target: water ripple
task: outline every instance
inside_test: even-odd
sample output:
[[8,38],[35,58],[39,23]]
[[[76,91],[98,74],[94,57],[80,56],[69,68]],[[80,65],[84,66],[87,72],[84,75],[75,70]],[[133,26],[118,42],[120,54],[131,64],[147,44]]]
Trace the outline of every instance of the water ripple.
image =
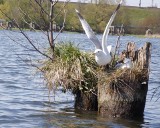
[[[26,63],[31,63],[31,60],[41,59],[41,56],[35,52],[32,48],[18,31],[11,31],[1,30],[0,33],[0,74],[0,125],[1,128],[29,128],[33,127],[44,128],[60,128],[77,127],[86,128],[91,127],[95,128],[118,127],[124,128],[129,127],[159,127],[160,113],[160,100],[156,101],[156,96],[151,100],[153,93],[153,89],[160,86],[160,59],[159,61],[160,54],[159,49],[160,51],[159,39],[154,38],[140,38],[133,36],[127,36],[121,37],[122,46],[121,49],[123,49],[123,46],[128,42],[132,41],[136,42],[138,46],[142,46],[146,42],[152,42],[152,55],[150,69],[149,89],[147,97],[145,110],[144,114],[144,118],[142,121],[126,120],[118,120],[104,119],[98,116],[96,112],[79,112],[74,109],[74,96],[69,92],[65,94],[61,92],[61,89],[58,90],[55,95],[48,96],[48,92],[45,88],[43,78],[38,75],[34,75],[33,68],[28,66]],[[89,51],[93,51],[95,47],[91,43],[87,38],[85,34],[71,33],[61,33],[57,40],[60,41],[69,41],[74,43],[79,46],[80,49]],[[26,32],[31,39],[36,41],[39,48],[43,49],[48,47],[45,42],[46,38],[41,32]],[[109,44],[115,44],[117,40],[117,36],[109,36]],[[18,42],[22,44],[29,49],[26,49],[20,46],[16,43],[9,39],[8,36],[9,36]],[[98,38],[101,39],[102,35],[98,35]]]

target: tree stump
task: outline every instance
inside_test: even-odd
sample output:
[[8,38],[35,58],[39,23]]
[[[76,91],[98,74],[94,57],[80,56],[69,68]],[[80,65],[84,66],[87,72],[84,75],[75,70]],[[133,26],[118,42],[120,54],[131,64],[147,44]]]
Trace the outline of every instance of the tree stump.
[[74,105],[76,109],[82,110],[97,111],[98,109],[98,104],[97,95],[96,95],[92,93],[87,93],[89,92],[86,93],[80,90],[77,90],[75,94],[76,94],[75,99],[75,105]]
[[151,43],[145,43],[145,45],[141,48],[140,49],[135,51],[135,43],[128,43],[127,48],[127,56],[131,58],[133,63],[133,68],[131,69],[125,69],[116,71],[109,76],[101,83],[99,83],[98,88],[98,113],[104,117],[115,117],[132,118],[143,117],[144,108],[145,108],[146,97],[148,89],[149,70],[149,66],[151,55]]

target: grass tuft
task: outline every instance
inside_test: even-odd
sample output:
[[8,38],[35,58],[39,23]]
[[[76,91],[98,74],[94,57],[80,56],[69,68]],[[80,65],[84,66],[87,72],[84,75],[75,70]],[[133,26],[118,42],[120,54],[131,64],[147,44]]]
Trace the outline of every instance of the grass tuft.
[[92,91],[96,89],[98,79],[97,76],[97,72],[99,68],[95,61],[94,56],[93,54],[81,51],[71,43],[60,43],[62,44],[57,44],[55,48],[55,57],[53,62],[49,60],[48,60],[43,63],[43,67],[41,68],[44,73],[44,76],[47,82],[47,86],[50,91],[51,91],[60,86],[62,86],[65,91],[70,88],[73,92],[77,90],[78,89],[84,91]]

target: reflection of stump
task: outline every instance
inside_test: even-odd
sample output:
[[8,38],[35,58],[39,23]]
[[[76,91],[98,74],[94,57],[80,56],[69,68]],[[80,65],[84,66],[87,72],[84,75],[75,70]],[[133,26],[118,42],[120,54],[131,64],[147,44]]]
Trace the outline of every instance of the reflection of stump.
[[132,58],[134,66],[134,68],[132,69],[119,70],[114,73],[113,73],[107,78],[103,81],[103,83],[98,85],[98,110],[100,114],[101,115],[105,117],[120,117],[129,118],[142,117],[143,115],[148,87],[148,80],[149,76],[148,72],[150,59],[150,52],[151,44],[146,42],[145,46],[135,52],[135,44],[131,43],[129,43],[127,47],[127,52],[128,56]]

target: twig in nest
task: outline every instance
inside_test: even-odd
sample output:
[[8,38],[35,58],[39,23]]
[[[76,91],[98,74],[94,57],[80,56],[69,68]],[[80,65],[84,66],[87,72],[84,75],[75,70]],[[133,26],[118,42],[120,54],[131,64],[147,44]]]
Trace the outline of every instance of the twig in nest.
[[[116,53],[120,46],[120,38],[123,28],[123,23],[121,26],[120,32],[118,34],[117,42],[116,43],[115,52],[113,53],[115,53],[113,57],[112,65],[113,65],[116,55]],[[119,55],[119,50],[118,53]]]

